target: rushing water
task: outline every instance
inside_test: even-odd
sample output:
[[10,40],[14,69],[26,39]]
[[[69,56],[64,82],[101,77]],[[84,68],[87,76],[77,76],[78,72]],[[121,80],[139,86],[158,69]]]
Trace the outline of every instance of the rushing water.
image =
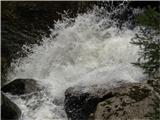
[[[137,56],[138,47],[134,46],[130,43],[131,38],[133,37],[137,29],[131,30],[124,26],[120,29],[115,26],[117,22],[110,19],[111,14],[104,9],[95,7],[95,9],[84,14],[79,14],[75,19],[66,17],[61,21],[57,21],[55,24],[55,29],[51,29],[52,33],[49,38],[43,38],[42,45],[35,45],[31,47],[27,47],[27,49],[31,49],[32,52],[26,53],[29,55],[24,58],[20,58],[12,63],[13,72],[8,73],[8,79],[23,78],[31,78],[35,79],[44,86],[47,88],[41,92],[39,96],[34,96],[31,98],[26,100],[18,96],[10,96],[18,105],[22,110],[23,115],[22,118],[24,120],[40,120],[67,119],[63,107],[64,93],[67,88],[71,86],[78,85],[86,86],[95,85],[102,87],[108,85],[113,86],[120,82],[136,82],[140,81],[144,77],[141,70],[133,66],[131,63],[136,61],[138,54]],[[113,11],[117,12],[118,10]]]

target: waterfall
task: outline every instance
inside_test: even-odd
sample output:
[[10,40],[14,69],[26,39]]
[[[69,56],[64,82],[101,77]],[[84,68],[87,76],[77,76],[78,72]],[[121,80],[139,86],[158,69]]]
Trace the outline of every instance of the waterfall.
[[[41,45],[24,46],[24,51],[29,48],[31,52],[27,52],[27,57],[16,59],[11,65],[13,71],[8,73],[8,79],[11,80],[18,78],[32,78],[38,80],[39,83],[47,88],[42,92],[40,97],[35,96],[28,100],[22,99],[18,96],[10,96],[15,103],[21,108],[23,113],[22,120],[54,120],[52,119],[61,120],[67,120],[66,115],[63,107],[64,93],[67,88],[77,85],[86,86],[96,85],[100,87],[108,85],[111,86],[115,86],[119,82],[139,82],[144,76],[142,70],[138,68],[133,66],[131,63],[136,61],[138,56],[137,52],[140,48],[129,43],[131,39],[138,30],[138,28],[131,30],[127,28],[127,24],[124,24],[121,29],[117,27],[117,21],[111,19],[112,13],[119,11],[117,10],[109,12],[103,8],[95,7],[94,9],[87,12],[83,14],[79,14],[74,18],[68,18],[66,13],[63,17],[63,19],[55,22],[55,28],[51,30],[50,38],[43,37],[43,41]],[[56,100],[60,102],[59,104],[52,101]]]

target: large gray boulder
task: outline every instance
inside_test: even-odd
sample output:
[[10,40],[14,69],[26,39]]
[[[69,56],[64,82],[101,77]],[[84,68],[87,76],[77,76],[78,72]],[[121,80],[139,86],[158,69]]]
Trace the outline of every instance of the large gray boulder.
[[2,93],[1,94],[1,119],[4,120],[19,120],[21,116],[21,111],[17,105],[10,100]]
[[[159,89],[160,91],[160,82],[155,80],[149,80],[148,83],[150,83],[149,85],[146,83],[141,83],[124,85],[118,88],[116,88],[112,91],[115,92],[114,96],[99,103],[98,104],[94,113],[90,114],[90,120],[115,120],[119,119],[122,120],[126,120],[130,119],[131,120],[135,120],[142,119],[147,120],[151,119],[156,120],[160,120],[160,95],[158,92]],[[158,84],[153,84],[156,83]]]
[[74,120],[115,120],[120,119],[124,120],[131,119],[144,119],[146,120],[153,117],[153,119],[157,120],[160,119],[159,117],[160,113],[160,96],[159,92],[160,88],[159,80],[155,80],[149,80],[145,82],[141,83],[125,83],[120,85],[119,87],[106,89],[108,87],[104,88],[98,88],[94,86],[87,87],[77,86],[71,87],[66,90],[65,95],[65,110],[69,119]]

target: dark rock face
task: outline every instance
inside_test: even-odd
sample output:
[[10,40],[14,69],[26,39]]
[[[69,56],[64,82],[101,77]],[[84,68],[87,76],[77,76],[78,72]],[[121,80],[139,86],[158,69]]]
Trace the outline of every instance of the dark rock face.
[[84,87],[77,86],[68,88],[65,93],[65,110],[69,119],[74,120],[106,120],[127,119],[143,119],[147,120],[148,118],[147,116],[151,117],[156,116],[156,118],[159,113],[160,115],[159,107],[160,103],[159,84],[159,80],[148,80],[147,82],[143,83],[125,83],[118,87],[110,89],[99,88],[97,89],[93,87],[94,90],[88,91],[84,90]]
[[10,100],[2,93],[1,94],[1,119],[4,120],[19,120],[19,119],[21,116],[21,111],[16,104],[15,104]]
[[113,95],[112,94],[110,91],[109,93],[107,92],[103,97],[102,92],[103,93],[101,90],[102,93],[100,94],[99,95],[97,90],[95,93],[91,93],[87,91],[83,91],[83,87],[77,86],[75,87],[71,87],[66,90],[65,95],[65,110],[69,119],[74,120],[87,120],[90,114],[90,113],[94,112],[97,104],[105,98],[109,98]]
[[35,80],[31,79],[17,79],[15,80],[14,80],[7,84],[3,86],[1,90],[5,93],[9,92],[10,93],[14,95],[19,95],[35,92],[40,91],[42,89]]
[[73,94],[71,91],[75,88],[71,88],[67,90],[65,96],[66,96],[65,103],[65,109],[68,115],[68,118],[71,118],[73,120],[86,120],[88,117],[90,112],[92,112],[98,102],[98,98],[94,96],[90,96],[89,93],[77,94]]

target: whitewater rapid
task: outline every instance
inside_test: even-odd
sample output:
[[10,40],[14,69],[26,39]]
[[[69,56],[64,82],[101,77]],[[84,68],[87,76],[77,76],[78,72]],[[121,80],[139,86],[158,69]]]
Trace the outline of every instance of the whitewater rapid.
[[[104,8],[97,8],[84,14],[80,14],[75,18],[71,18],[65,17],[60,21],[55,22],[55,28],[51,29],[51,33],[49,38],[44,37],[41,45],[24,46],[24,51],[29,48],[32,52],[27,52],[27,57],[18,59],[10,65],[14,69],[8,73],[8,79],[11,80],[18,78],[32,78],[36,80],[41,84],[47,88],[42,92],[40,97],[35,96],[28,100],[22,99],[18,96],[10,96],[14,102],[18,104],[22,111],[22,120],[58,120],[67,119],[63,106],[64,94],[65,90],[71,86],[79,85],[82,86],[87,86],[96,85],[100,87],[108,85],[113,86],[120,82],[139,82],[144,76],[142,70],[138,68],[133,66],[131,63],[136,61],[138,57],[137,51],[140,49],[136,46],[130,44],[130,41],[134,36],[138,29],[130,30],[124,25],[120,30],[116,25],[117,21],[110,20],[110,14],[106,11],[104,15]],[[61,103],[57,104],[52,101],[56,99]],[[37,105],[39,107],[32,108]]]

